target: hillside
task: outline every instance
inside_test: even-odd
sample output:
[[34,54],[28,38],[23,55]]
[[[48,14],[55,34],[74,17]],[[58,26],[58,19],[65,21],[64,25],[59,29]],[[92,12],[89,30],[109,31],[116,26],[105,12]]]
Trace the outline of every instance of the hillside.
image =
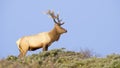
[[0,60],[0,68],[120,68],[120,55],[116,54],[112,54],[107,56],[103,58],[97,57],[92,55],[90,51],[88,50],[83,50],[79,52],[67,51],[63,48],[59,49],[55,49],[50,51],[44,52],[38,53],[40,54],[32,54],[31,56],[27,56],[23,58],[21,58],[21,59],[14,56],[9,56],[5,59]]

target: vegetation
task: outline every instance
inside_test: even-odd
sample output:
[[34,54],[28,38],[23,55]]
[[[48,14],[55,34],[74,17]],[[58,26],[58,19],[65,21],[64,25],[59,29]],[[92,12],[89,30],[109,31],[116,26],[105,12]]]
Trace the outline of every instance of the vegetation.
[[107,56],[103,58],[97,57],[92,55],[92,53],[88,50],[83,50],[79,52],[67,51],[63,48],[59,49],[55,49],[50,51],[42,52],[38,54],[32,54],[31,56],[27,56],[23,58],[20,58],[22,59],[15,57],[17,56],[9,56],[5,59],[1,59],[0,62],[0,68],[120,68],[120,55],[118,54],[112,54]]

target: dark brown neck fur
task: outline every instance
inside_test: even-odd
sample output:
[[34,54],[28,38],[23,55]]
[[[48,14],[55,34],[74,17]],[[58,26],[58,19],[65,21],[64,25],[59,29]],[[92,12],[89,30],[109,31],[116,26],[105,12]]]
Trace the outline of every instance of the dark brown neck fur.
[[61,34],[56,31],[58,30],[54,27],[49,33],[49,35],[51,39],[52,42],[57,41],[58,41]]

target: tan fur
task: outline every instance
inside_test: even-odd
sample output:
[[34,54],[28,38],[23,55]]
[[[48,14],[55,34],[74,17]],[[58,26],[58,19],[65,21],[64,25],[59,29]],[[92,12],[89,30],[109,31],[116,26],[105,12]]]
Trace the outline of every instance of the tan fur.
[[65,33],[68,31],[63,28],[60,26],[64,24],[64,22],[61,23],[62,20],[59,20],[59,14],[58,14],[55,16],[54,12],[49,10],[47,14],[48,14],[52,17],[55,24],[53,29],[52,30],[48,32],[44,32],[34,35],[29,36],[25,36],[17,40],[19,41],[15,42],[17,43],[18,48],[20,52],[19,56],[17,57],[22,57],[26,55],[27,51],[33,51],[40,48],[43,48],[43,51],[47,51],[49,46],[54,42],[59,40],[61,34]]
[[43,51],[47,51],[49,46],[55,41],[58,41],[61,34],[67,32],[67,31],[59,26],[60,25],[55,24],[54,28],[50,31],[48,32],[43,32],[35,35],[27,36],[21,38],[16,42],[19,50],[20,52],[19,57],[21,57],[26,56],[24,55],[28,52],[27,51],[31,50],[29,51],[33,51],[40,48],[43,48]]

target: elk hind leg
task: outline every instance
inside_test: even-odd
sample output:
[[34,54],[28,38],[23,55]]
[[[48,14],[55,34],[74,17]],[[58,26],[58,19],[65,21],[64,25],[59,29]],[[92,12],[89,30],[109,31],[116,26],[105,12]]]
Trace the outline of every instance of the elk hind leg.
[[20,58],[25,56],[28,50],[29,46],[25,45],[27,46],[21,47],[20,45],[19,48],[20,53],[18,57],[20,57]]
[[18,56],[19,57],[21,58],[23,56],[23,52],[25,52],[21,49],[23,48],[19,48],[19,52],[20,52]]
[[27,49],[26,51],[20,52],[21,53],[17,56],[21,58],[25,56],[27,52]]
[[24,55],[21,53],[17,56],[20,58]]

